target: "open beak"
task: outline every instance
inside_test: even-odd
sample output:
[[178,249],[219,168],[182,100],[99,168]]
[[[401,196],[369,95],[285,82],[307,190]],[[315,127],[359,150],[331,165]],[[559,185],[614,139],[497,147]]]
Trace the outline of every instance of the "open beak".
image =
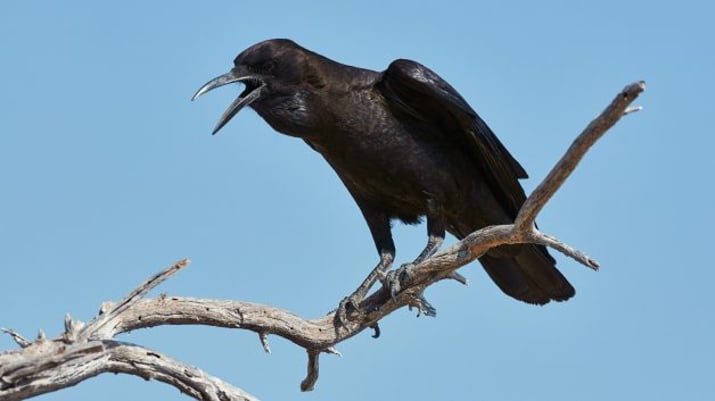
[[262,91],[266,85],[260,78],[254,75],[250,75],[240,74],[235,67],[229,72],[213,79],[202,86],[192,97],[192,101],[205,93],[222,86],[237,82],[245,82],[246,88],[232,103],[223,114],[214,129],[211,135],[215,134],[225,125],[244,107],[250,104],[260,97]]

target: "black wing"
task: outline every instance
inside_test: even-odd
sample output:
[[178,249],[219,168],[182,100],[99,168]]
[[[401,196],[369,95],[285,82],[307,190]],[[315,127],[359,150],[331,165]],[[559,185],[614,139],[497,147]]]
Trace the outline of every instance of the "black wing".
[[407,114],[414,118],[433,124],[439,124],[446,135],[468,149],[474,161],[484,173],[487,180],[495,195],[514,217],[525,200],[525,194],[517,179],[528,177],[524,169],[507,150],[487,125],[452,86],[428,68],[414,61],[400,59],[392,62],[383,74],[378,85],[390,107]]

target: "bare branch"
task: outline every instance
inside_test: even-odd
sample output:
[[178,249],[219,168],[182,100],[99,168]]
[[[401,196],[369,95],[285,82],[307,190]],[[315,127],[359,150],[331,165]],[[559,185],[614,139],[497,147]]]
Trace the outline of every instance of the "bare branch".
[[[0,354],[0,397],[3,401],[18,400],[68,387],[105,372],[133,374],[148,379],[154,379],[170,384],[196,399],[213,401],[236,400],[252,401],[256,398],[197,369],[181,363],[159,353],[134,345],[110,340],[117,332],[112,325],[123,320],[126,313],[131,310],[145,294],[179,270],[188,266],[189,260],[181,260],[143,283],[117,304],[103,302],[99,315],[87,325],[66,315],[65,320],[65,331],[57,340],[47,341],[42,331],[36,342],[30,342],[11,330],[4,330],[23,346],[22,350]],[[162,303],[166,297],[161,296],[156,299]]]
[[594,270],[598,270],[599,266],[598,262],[588,256],[581,251],[577,250],[553,237],[537,231],[535,231],[529,236],[530,242],[550,247],[556,250],[586,266]]
[[154,379],[171,385],[195,399],[209,401],[229,400],[244,401],[256,401],[256,398],[218,379],[207,375],[199,370],[156,352],[136,345],[111,340],[95,340],[87,343],[67,345],[56,341],[33,345],[36,349],[31,351],[37,356],[3,364],[0,370],[0,395],[4,401],[20,400],[71,386],[102,373],[124,373],[142,377],[147,380]]
[[613,100],[601,114],[592,121],[576,139],[565,154],[553,168],[547,176],[528,198],[522,207],[515,221],[516,230],[522,231],[533,225],[537,214],[553,195],[558,190],[593,144],[624,115],[641,108],[627,108],[645,89],[645,81],[640,81],[625,87]]
[[118,303],[109,307],[105,302],[99,310],[109,309],[99,315],[85,326],[80,335],[83,335],[85,339],[102,338],[111,338],[104,335],[103,329],[108,323],[119,316],[154,288],[173,275],[190,264],[190,260],[186,259],[182,259],[151,277],[139,286]]
[[67,316],[65,320],[65,333],[50,342],[42,335],[33,343],[11,330],[3,329],[23,348],[0,354],[0,398],[4,401],[18,400],[67,387],[104,372],[120,372],[163,381],[200,400],[255,400],[251,396],[219,380],[161,354],[135,345],[114,341],[113,337],[122,332],[162,325],[204,325],[251,330],[257,333],[265,351],[269,351],[267,334],[280,336],[306,349],[308,356],[307,375],[300,385],[303,391],[312,390],[318,380],[320,352],[338,354],[335,345],[371,327],[379,335],[379,321],[396,309],[406,306],[416,306],[425,313],[433,313],[433,309],[422,295],[425,289],[436,282],[446,279],[467,282],[456,270],[479,257],[492,248],[507,244],[534,243],[550,247],[593,269],[598,269],[598,263],[578,250],[536,229],[534,222],[538,213],[567,178],[591,146],[624,115],[639,110],[629,106],[646,87],[642,81],[626,87],[600,115],[590,123],[548,175],[525,202],[514,224],[485,227],[465,237],[461,241],[414,266],[400,283],[401,291],[393,296],[386,288],[379,288],[361,303],[360,309],[367,312],[353,314],[347,322],[340,323],[334,311],[317,319],[305,319],[283,309],[248,302],[213,300],[160,296],[150,300],[140,300],[155,286],[189,264],[188,260],[180,261],[154,276],[138,287],[120,302],[102,304],[99,315],[87,324]]
[[314,386],[317,381],[319,373],[319,358],[320,352],[315,350],[308,350],[308,361],[307,374],[306,378],[302,381],[300,387],[302,391],[312,391],[314,388]]

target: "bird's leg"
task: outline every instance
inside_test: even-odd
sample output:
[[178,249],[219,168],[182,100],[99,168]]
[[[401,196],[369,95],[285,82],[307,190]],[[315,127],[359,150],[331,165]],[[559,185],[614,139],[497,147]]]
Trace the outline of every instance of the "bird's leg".
[[390,252],[381,252],[379,263],[377,265],[354,292],[349,296],[344,298],[340,303],[337,312],[337,318],[343,325],[347,320],[347,316],[348,308],[351,307],[360,314],[361,311],[359,305],[360,303],[366,296],[371,287],[381,278],[385,276],[387,270],[389,270],[394,259],[394,251]]
[[391,266],[395,256],[395,248],[391,233],[389,217],[383,213],[370,207],[360,202],[358,202],[373,237],[376,246],[380,256],[380,261],[355,291],[350,295],[342,300],[339,305],[337,311],[336,316],[341,324],[347,323],[348,308],[351,308],[360,314],[361,312],[359,305],[366,296],[371,287],[380,279],[382,279]]
[[441,206],[433,199],[431,198],[427,200],[428,215],[427,213],[427,226],[428,242],[417,258],[411,264],[416,265],[435,254],[444,241],[446,228],[445,225],[445,221]]
[[383,280],[383,284],[388,287],[393,298],[401,289],[401,282],[409,276],[413,267],[427,259],[436,253],[444,241],[445,237],[445,224],[443,215],[435,201],[429,199],[428,204],[429,213],[427,217],[427,221],[428,241],[425,247],[418,256],[412,263],[403,264],[397,269],[388,273]]
[[[436,253],[444,242],[445,236],[444,231],[440,234],[434,234],[430,233],[428,236],[428,241],[425,247],[421,252],[417,258],[410,265],[416,265],[422,262],[430,257]],[[428,226],[430,224],[428,220]]]

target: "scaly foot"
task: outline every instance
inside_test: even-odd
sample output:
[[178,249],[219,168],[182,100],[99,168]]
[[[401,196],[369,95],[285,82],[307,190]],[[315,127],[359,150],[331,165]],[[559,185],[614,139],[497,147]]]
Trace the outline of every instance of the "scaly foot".
[[345,326],[349,319],[349,315],[352,311],[352,313],[361,314],[362,312],[359,306],[363,299],[364,299],[365,295],[358,290],[352,294],[346,297],[341,300],[336,311],[336,317],[341,326]]
[[394,299],[398,293],[402,290],[402,282],[409,278],[411,276],[413,267],[416,266],[412,263],[407,263],[402,265],[397,269],[392,270],[387,272],[381,279],[382,283],[389,291],[392,298]]

